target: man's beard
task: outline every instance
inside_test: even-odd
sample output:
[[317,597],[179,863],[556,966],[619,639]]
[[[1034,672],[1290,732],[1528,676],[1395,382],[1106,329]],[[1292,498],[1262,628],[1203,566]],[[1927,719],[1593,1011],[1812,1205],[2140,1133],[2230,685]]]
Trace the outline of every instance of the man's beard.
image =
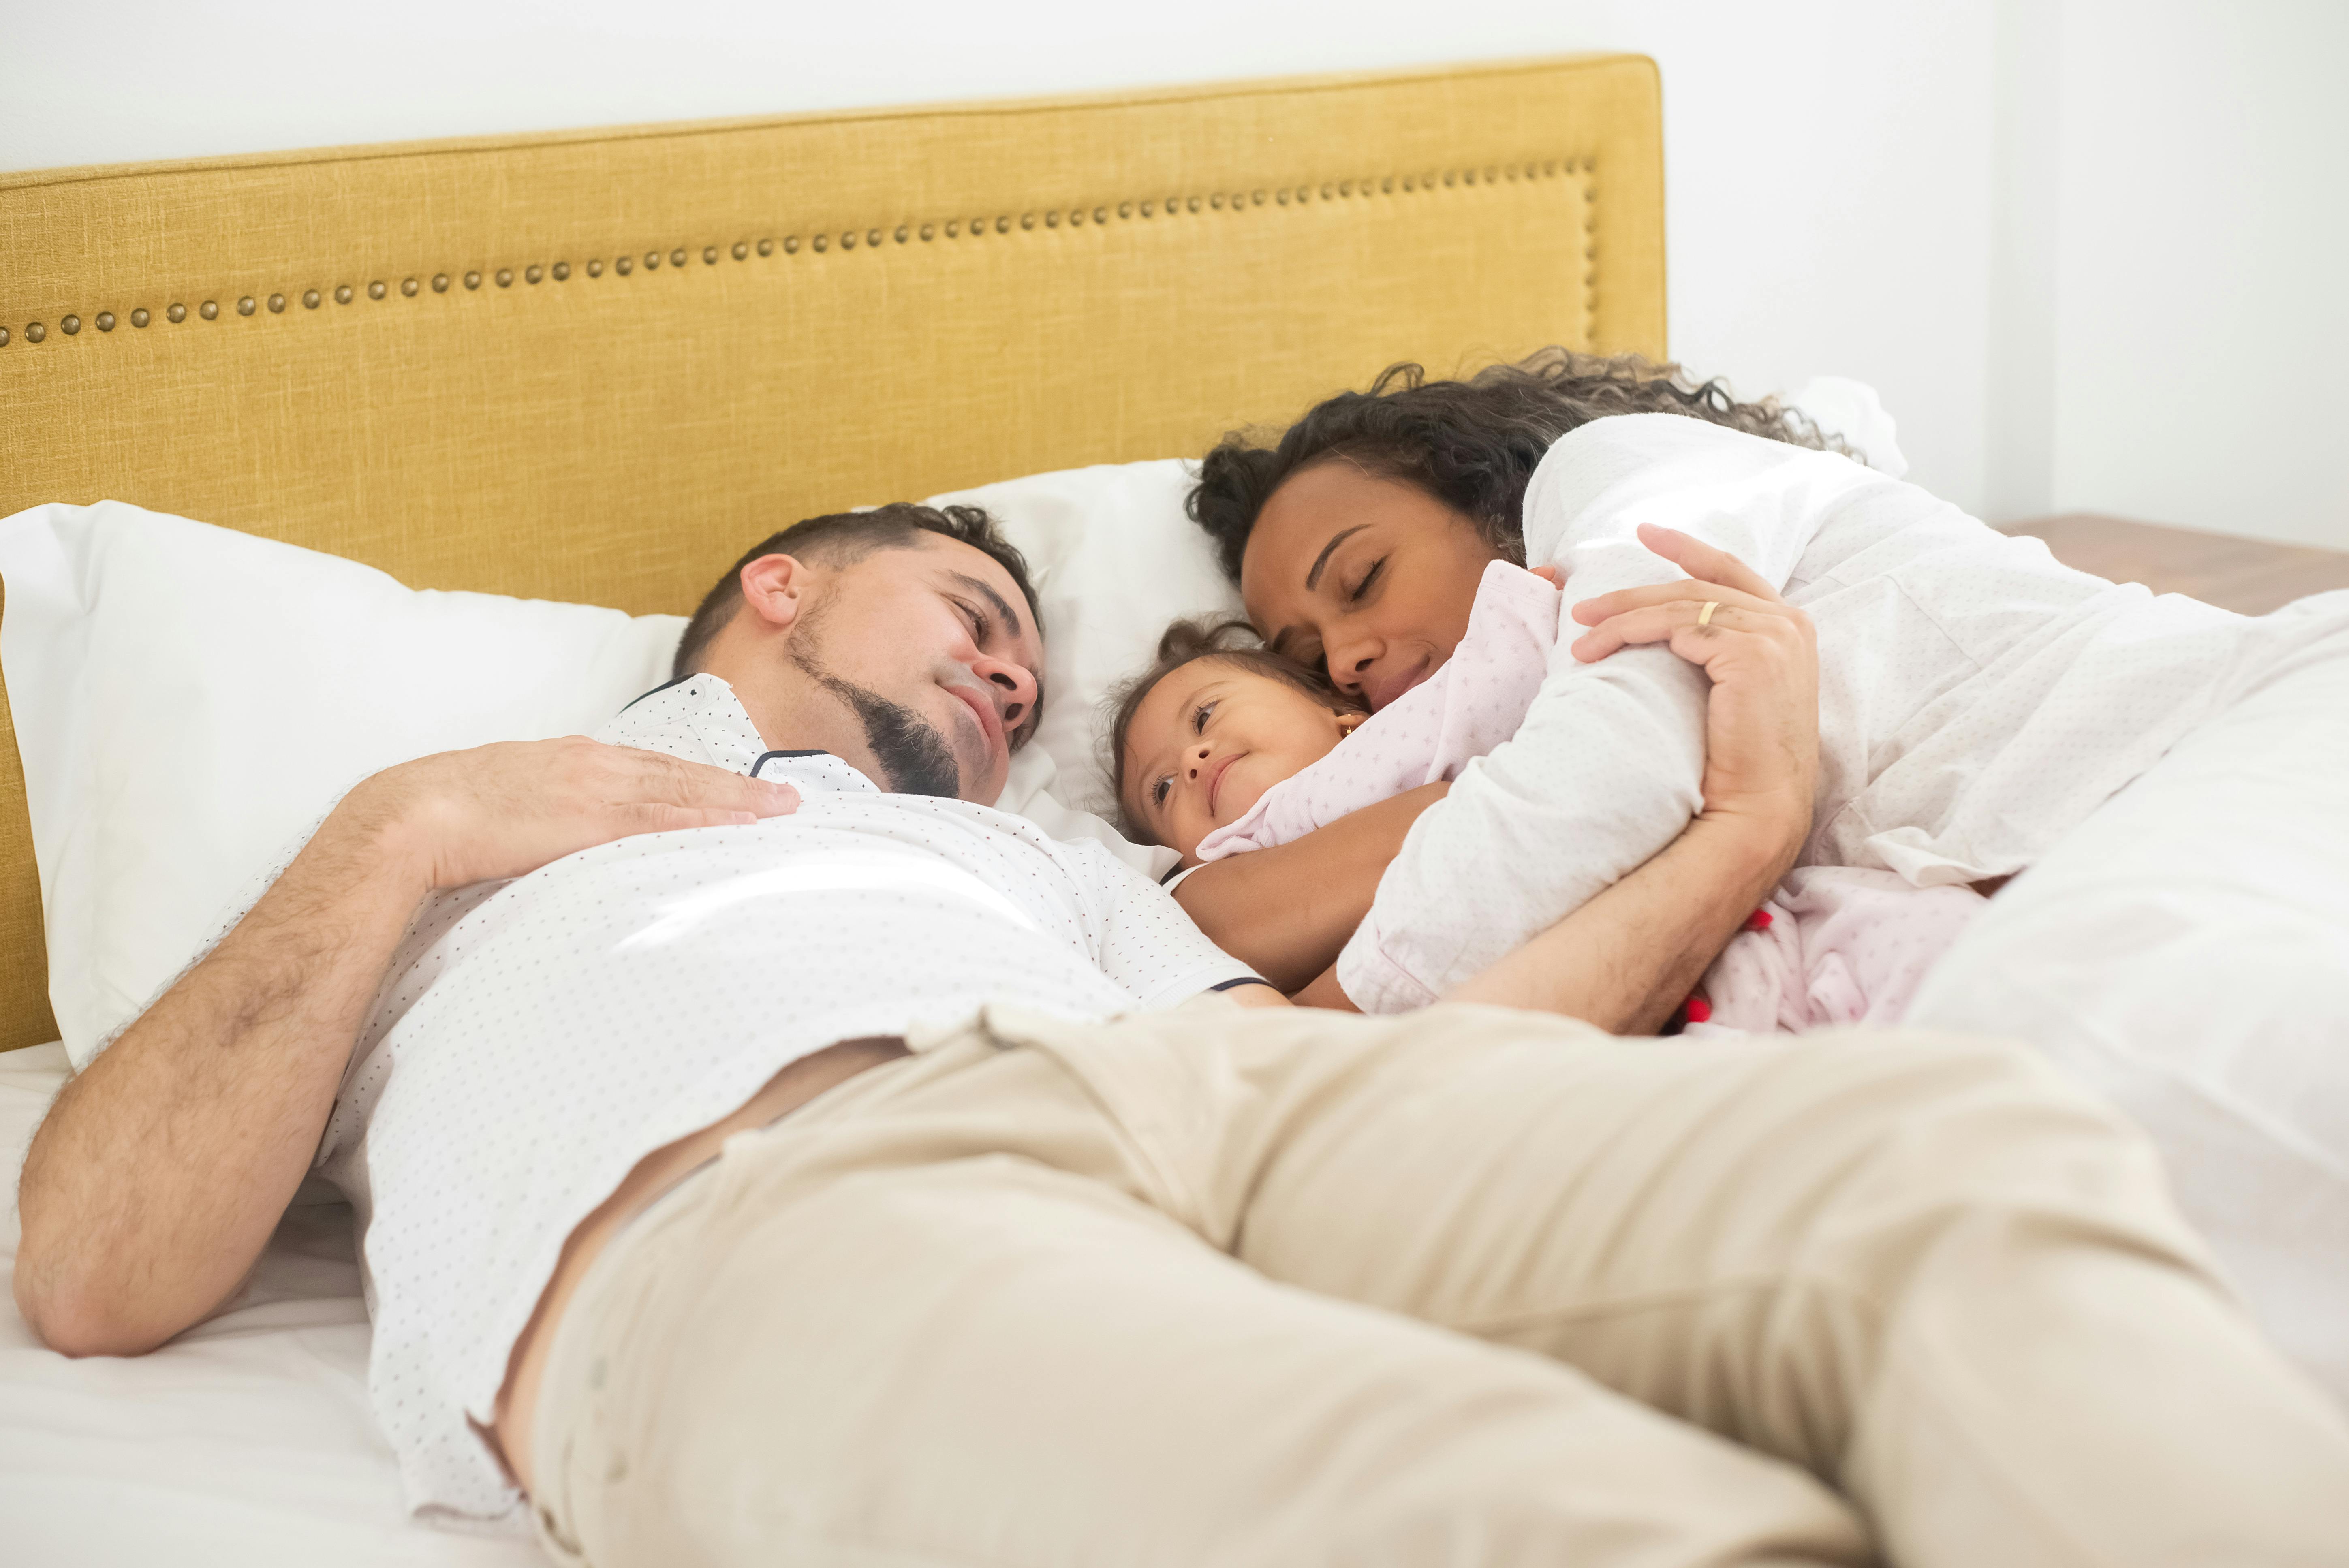
[[913,709],[838,677],[823,665],[813,651],[789,653],[792,663],[854,713],[864,727],[866,742],[894,792],[958,799],[961,782],[957,762],[945,737]]

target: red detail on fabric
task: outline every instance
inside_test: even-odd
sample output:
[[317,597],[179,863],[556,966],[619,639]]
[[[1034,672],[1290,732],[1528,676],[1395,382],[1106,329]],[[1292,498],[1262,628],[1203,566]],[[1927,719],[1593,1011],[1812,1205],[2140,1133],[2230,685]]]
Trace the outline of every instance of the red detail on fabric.
[[1750,931],[1756,931],[1767,929],[1774,923],[1774,917],[1766,909],[1757,909],[1745,920],[1744,929]]
[[1684,1016],[1689,1023],[1705,1023],[1711,1020],[1713,1011],[1708,1001],[1702,996],[1692,995],[1684,1004]]

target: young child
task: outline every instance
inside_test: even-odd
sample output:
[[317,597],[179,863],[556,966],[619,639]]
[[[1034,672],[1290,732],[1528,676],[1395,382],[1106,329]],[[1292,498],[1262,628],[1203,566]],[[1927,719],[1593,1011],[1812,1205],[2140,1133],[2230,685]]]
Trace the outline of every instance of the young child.
[[[1425,783],[1452,780],[1516,731],[1542,684],[1558,630],[1559,591],[1540,575],[1497,562],[1484,573],[1466,632],[1451,658],[1419,685],[1370,716],[1309,671],[1262,649],[1244,623],[1176,623],[1162,638],[1154,665],[1124,690],[1111,729],[1112,777],[1130,836],[1176,849],[1185,867],[1289,841],[1350,812]],[[1833,867],[1797,870],[1710,968],[1688,1011],[1692,1027],[1766,1032],[1843,1023],[1897,1021],[1929,965],[1987,901],[1967,887],[1912,888],[1891,872]]]

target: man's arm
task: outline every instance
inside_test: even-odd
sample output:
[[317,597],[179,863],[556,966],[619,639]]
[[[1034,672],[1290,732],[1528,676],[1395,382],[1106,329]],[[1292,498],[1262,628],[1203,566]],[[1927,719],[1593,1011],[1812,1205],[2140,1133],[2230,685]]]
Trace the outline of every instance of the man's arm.
[[243,921],[57,1097],[34,1139],[23,1170],[15,1295],[24,1317],[47,1344],[69,1355],[143,1353],[199,1321],[235,1292],[314,1158],[349,1052],[409,920],[429,891],[519,875],[562,856],[630,833],[754,820],[794,808],[791,789],[660,756],[574,738],[450,753],[388,769],[354,789]]
[[1419,814],[1444,796],[1448,784],[1425,785],[1355,812],[1287,844],[1216,860],[1191,873],[1174,890],[1175,900],[1216,945],[1285,990],[1296,990],[1328,969],[1372,903],[1381,876]]

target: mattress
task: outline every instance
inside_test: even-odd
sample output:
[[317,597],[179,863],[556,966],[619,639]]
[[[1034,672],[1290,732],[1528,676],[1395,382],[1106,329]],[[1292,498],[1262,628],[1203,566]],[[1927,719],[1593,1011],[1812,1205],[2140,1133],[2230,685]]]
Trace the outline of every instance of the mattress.
[[[294,1207],[232,1307],[145,1358],[69,1360],[40,1347],[6,1294],[0,1295],[0,1561],[11,1564],[170,1564],[173,1568],[294,1564],[522,1568],[545,1560],[528,1539],[458,1533],[411,1522],[404,1513],[393,1453],[375,1426],[365,1388],[369,1338],[347,1205],[334,1203]],[[67,1076],[62,1046],[48,1045],[0,1055],[0,1150],[5,1150],[9,1200],[0,1222],[0,1284],[12,1277],[18,1233],[14,1197],[24,1150],[44,1109]]]

